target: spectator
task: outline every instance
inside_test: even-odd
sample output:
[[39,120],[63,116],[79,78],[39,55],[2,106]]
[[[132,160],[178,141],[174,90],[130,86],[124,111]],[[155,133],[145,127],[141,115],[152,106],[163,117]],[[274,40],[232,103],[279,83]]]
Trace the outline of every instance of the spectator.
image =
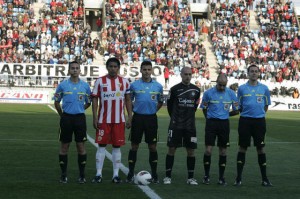
[[297,88],[295,88],[292,94],[292,96],[294,99],[298,99],[299,97],[299,92]]
[[169,74],[170,76],[169,71],[169,69],[166,65],[164,68],[164,72],[163,70],[164,74],[165,83],[165,87],[166,89],[169,83]]
[[101,16],[99,16],[96,22],[96,24],[99,32],[100,30],[101,32],[102,26],[102,21]]

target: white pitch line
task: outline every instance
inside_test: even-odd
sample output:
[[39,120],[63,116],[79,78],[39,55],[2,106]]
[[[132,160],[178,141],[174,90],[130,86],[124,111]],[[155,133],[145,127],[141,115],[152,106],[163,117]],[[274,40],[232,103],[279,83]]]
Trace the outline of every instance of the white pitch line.
[[[161,199],[161,197],[154,192],[149,186],[138,185],[139,188],[151,199]],[[120,168],[122,172],[126,175],[128,174],[129,169],[121,163],[121,164]],[[88,141],[97,148],[99,146],[95,143],[94,139],[87,134]],[[112,155],[106,150],[105,149],[106,153],[106,157],[111,161],[112,161]],[[47,106],[55,112],[57,112],[56,109],[49,105]]]
[[[138,186],[149,198],[154,199],[161,199],[160,196],[159,196],[148,186],[138,185]],[[126,175],[128,174],[129,169],[121,163],[121,164],[120,168],[122,172]],[[95,140],[88,135],[87,134],[88,141],[97,148],[98,146],[95,142]],[[106,149],[106,156],[111,162],[112,160],[112,156]]]

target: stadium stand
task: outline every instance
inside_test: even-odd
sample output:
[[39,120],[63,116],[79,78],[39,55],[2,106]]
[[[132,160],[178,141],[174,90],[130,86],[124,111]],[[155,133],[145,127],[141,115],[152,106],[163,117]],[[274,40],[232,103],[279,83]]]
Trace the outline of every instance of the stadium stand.
[[[249,63],[258,63],[261,71],[261,80],[271,85],[271,89],[289,88],[299,81],[300,52],[299,27],[292,1],[264,0],[253,1],[249,0],[210,0],[208,5],[211,12],[212,20],[204,19],[199,23],[196,31],[191,10],[192,1],[170,0],[156,0],[145,2],[138,0],[107,0],[103,2],[102,18],[97,16],[97,37],[92,36],[92,26],[84,21],[85,7],[83,0],[45,0],[38,13],[34,12],[34,1],[28,0],[0,0],[0,63],[65,64],[72,60],[77,60],[86,65],[104,63],[106,59],[112,56],[119,58],[126,67],[137,66],[145,59],[150,60],[156,65],[163,65],[168,67],[170,72],[170,81],[168,88],[180,81],[179,72],[184,65],[193,68],[193,81],[199,83],[204,89],[212,85],[211,77],[214,72],[208,64],[207,56],[210,50],[205,46],[209,41],[213,47],[212,51],[215,55],[219,69],[217,72],[226,73],[230,78],[230,84],[244,83],[246,76],[246,68]],[[64,78],[60,77],[8,77],[1,75],[1,85],[52,87]],[[99,56],[104,61],[99,62]]]

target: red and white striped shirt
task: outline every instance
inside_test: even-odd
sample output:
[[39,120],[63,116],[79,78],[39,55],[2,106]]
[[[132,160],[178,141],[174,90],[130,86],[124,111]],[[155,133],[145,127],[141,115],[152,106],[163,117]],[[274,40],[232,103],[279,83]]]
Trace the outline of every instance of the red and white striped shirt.
[[111,78],[107,75],[98,78],[95,83],[92,93],[92,97],[99,97],[100,102],[99,109],[98,113],[99,123],[118,123],[125,122],[124,108],[124,104],[125,94],[130,94],[130,84],[128,79],[118,76],[115,78]]

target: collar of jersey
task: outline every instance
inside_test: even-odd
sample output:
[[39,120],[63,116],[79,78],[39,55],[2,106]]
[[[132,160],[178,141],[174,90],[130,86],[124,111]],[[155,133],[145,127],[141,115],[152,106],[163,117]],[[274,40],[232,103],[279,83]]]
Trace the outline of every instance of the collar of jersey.
[[141,77],[140,80],[142,83],[152,83],[153,81],[152,77],[151,80],[148,82],[143,81]]
[[105,76],[110,79],[117,79],[118,77],[118,75],[115,77],[108,76],[110,75],[108,74]]

